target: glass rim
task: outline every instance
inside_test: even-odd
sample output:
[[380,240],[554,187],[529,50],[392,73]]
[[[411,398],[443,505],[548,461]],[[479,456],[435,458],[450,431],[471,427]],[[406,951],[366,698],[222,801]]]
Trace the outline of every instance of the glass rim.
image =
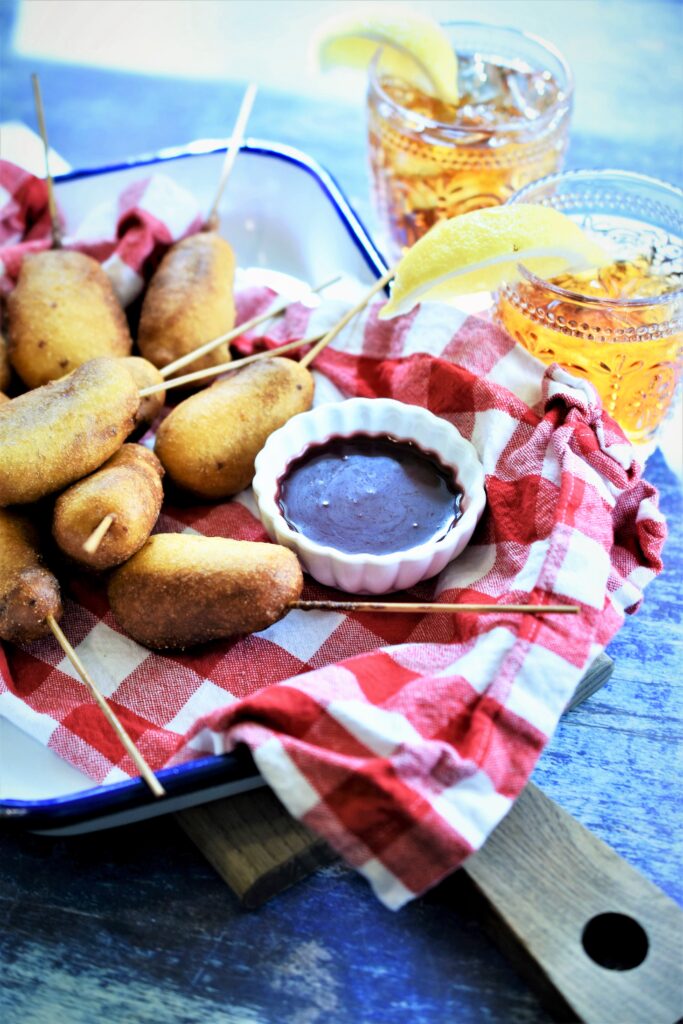
[[[539,187],[560,181],[583,180],[593,178],[604,179],[610,176],[620,177],[635,184],[642,183],[660,188],[677,197],[683,204],[683,189],[668,182],[637,172],[609,169],[578,169],[556,172],[523,186],[506,201],[505,206],[526,201],[526,195]],[[683,283],[678,287],[655,297],[628,298],[589,296],[562,287],[539,277],[520,264],[518,270],[523,278],[531,284],[542,287],[563,299],[599,308],[607,306],[625,309],[659,306],[683,296]]]
[[510,26],[489,24],[484,22],[468,21],[446,21],[439,24],[444,28],[483,29],[508,34],[514,37],[522,38],[538,46],[558,61],[566,78],[566,85],[560,92],[557,100],[550,109],[536,121],[511,120],[493,128],[465,126],[458,120],[446,122],[420,114],[416,114],[387,94],[381,84],[377,70],[377,66],[386,47],[380,46],[371,61],[369,68],[369,84],[393,110],[401,115],[405,120],[419,122],[421,128],[436,129],[461,136],[475,134],[491,137],[501,133],[518,133],[545,128],[553,119],[562,106],[571,107],[574,91],[574,78],[573,73],[566,59],[556,46],[539,36]]

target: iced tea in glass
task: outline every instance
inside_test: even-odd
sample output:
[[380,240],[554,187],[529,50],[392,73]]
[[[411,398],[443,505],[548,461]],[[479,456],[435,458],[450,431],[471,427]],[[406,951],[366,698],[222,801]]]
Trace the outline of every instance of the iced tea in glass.
[[680,384],[683,356],[683,192],[671,185],[633,173],[605,171],[575,171],[557,175],[522,189],[510,202],[547,204],[570,216],[608,252],[613,262],[598,270],[567,274],[546,282],[520,267],[522,281],[503,287],[496,298],[496,318],[527,350],[546,363],[557,362],[571,373],[589,379],[597,388],[607,412],[618,422],[632,443],[651,446],[660,423],[669,411]]
[[437,221],[479,208],[501,204],[523,186],[561,168],[566,146],[573,91],[572,75],[563,57],[547,43],[517,30],[470,23],[450,23],[446,28],[458,58],[458,105],[449,105],[389,72],[385,51],[379,51],[371,67],[368,90],[369,151],[375,203],[389,255],[395,259]]

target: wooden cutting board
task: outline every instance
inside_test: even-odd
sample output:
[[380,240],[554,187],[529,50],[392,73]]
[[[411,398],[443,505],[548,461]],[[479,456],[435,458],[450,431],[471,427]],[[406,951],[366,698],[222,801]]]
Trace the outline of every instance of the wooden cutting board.
[[[460,873],[487,929],[557,1018],[599,1024],[633,1021],[645,1024],[676,1024],[683,1015],[683,992],[680,985],[680,951],[683,947],[683,912],[668,897],[533,785],[529,784],[481,850],[470,858]],[[271,790],[265,788],[181,812],[176,817],[181,826],[247,908],[253,908],[337,857],[327,844],[290,816]],[[586,699],[606,682],[614,668],[610,659],[602,655],[584,676],[567,710]]]

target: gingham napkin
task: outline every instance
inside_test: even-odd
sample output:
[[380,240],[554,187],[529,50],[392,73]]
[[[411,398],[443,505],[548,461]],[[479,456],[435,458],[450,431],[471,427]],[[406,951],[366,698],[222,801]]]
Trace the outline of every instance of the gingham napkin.
[[[248,743],[261,772],[290,811],[319,833],[365,876],[385,905],[395,908],[437,883],[483,843],[523,787],[583,672],[641,601],[643,588],[658,571],[665,530],[654,489],[640,478],[640,467],[619,428],[602,411],[594,389],[556,367],[544,368],[494,325],[442,305],[425,305],[392,322],[377,320],[378,302],[352,323],[319,359],[319,393],[389,397],[428,408],[453,423],[476,447],[485,470],[488,506],[467,551],[440,574],[401,597],[453,601],[578,603],[579,616],[395,616],[294,611],[261,633],[175,655],[152,654],[122,634],[109,611],[104,584],[78,575],[62,581],[66,597],[63,627],[150,764],[155,768]],[[122,779],[135,771],[57,646],[51,639],[0,652],[0,712],[101,783]],[[165,504],[157,529],[266,540],[249,491],[223,504]],[[297,304],[264,338],[243,337],[243,350],[313,333],[339,313],[324,306],[312,311]],[[273,292],[252,287],[237,296],[241,320],[273,300]],[[305,598],[336,595],[307,580]]]

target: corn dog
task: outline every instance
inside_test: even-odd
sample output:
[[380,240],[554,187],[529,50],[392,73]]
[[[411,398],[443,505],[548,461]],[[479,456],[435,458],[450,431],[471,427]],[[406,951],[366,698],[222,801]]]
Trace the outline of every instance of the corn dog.
[[96,260],[79,252],[60,250],[52,250],[26,256],[22,263],[17,285],[8,298],[8,333],[10,362],[28,388],[34,388],[62,377],[87,361],[98,356],[125,356],[130,354],[132,343],[125,316],[106,274]]
[[314,388],[310,372],[290,359],[276,357],[248,366],[180,403],[162,423],[156,436],[155,451],[171,479],[180,486],[204,498],[215,499],[232,495],[248,486],[254,476],[254,460],[270,434],[294,415],[311,407]]
[[62,610],[58,581],[43,565],[39,552],[37,531],[26,517],[14,511],[0,508],[0,639],[17,643],[28,642],[50,634],[51,629],[46,617],[61,618]]
[[[108,569],[125,561],[141,548],[147,539],[158,518],[163,498],[161,479],[163,468],[153,453],[139,444],[124,444],[102,467],[86,478],[78,481],[60,495],[55,503],[52,528],[53,536],[62,551],[79,563],[98,570]],[[83,544],[106,515],[113,516],[113,522],[94,553],[84,550]]]
[[132,377],[121,360],[103,357],[89,361],[67,377],[35,389],[0,406],[0,506],[32,502],[61,489],[97,469],[120,447],[131,430],[139,402],[138,390]]
[[278,545],[183,534],[157,534],[149,539],[142,549],[113,573],[109,585],[109,601],[117,623],[136,641],[152,649],[184,648],[200,643],[261,630],[279,619],[300,596],[303,584],[302,572],[294,553]]
[[[200,232],[174,245],[165,256],[150,283],[143,301],[137,341],[141,354],[160,369],[206,342],[227,332],[234,326],[235,310],[233,297],[234,255],[228,243],[213,232]],[[192,363],[192,369],[203,368],[227,361],[231,357],[226,343]]]

